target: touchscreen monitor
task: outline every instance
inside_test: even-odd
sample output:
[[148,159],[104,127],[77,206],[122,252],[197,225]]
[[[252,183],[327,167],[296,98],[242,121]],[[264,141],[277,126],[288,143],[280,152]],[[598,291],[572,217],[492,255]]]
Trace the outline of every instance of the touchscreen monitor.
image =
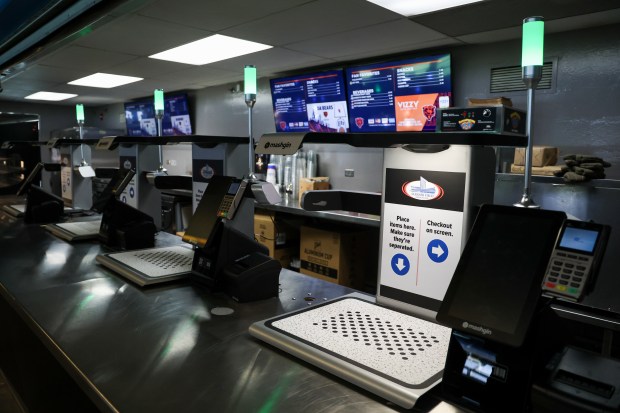
[[207,243],[217,224],[221,219],[218,215],[218,211],[221,205],[223,199],[228,193],[230,188],[235,182],[235,178],[226,176],[214,175],[210,180],[204,193],[190,221],[183,237],[183,241],[190,243],[199,247],[204,247]]
[[439,322],[458,330],[493,341],[518,347],[523,341],[541,292],[540,285],[558,235],[566,216],[563,212],[546,210],[493,205],[482,205],[437,316]]

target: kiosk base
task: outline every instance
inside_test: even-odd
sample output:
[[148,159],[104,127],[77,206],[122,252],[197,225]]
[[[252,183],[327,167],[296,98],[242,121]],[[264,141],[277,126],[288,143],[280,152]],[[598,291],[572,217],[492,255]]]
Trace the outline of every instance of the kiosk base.
[[368,297],[361,294],[352,294],[344,297],[292,313],[255,323],[250,328],[250,334],[285,351],[405,408],[411,408],[420,397],[440,382],[450,335],[448,328],[376,305]]

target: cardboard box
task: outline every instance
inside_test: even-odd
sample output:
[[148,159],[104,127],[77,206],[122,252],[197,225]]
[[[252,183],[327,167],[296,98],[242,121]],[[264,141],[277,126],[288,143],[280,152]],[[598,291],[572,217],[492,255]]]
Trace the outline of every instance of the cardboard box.
[[329,177],[317,177],[307,178],[300,178],[299,189],[299,202],[301,203],[302,196],[304,192],[312,190],[327,190],[330,186],[329,181]]
[[[552,165],[548,166],[538,167],[532,166],[532,174],[534,175],[551,176],[555,176],[555,172],[559,172],[562,170],[562,166],[558,165]],[[525,166],[512,164],[511,167],[511,173],[524,174]]]
[[512,107],[512,102],[510,98],[502,97],[495,98],[467,98],[467,106],[507,106]]
[[296,247],[299,236],[299,229],[295,225],[289,224],[280,219],[272,212],[267,212],[263,213],[256,213],[254,216],[254,236],[258,242],[266,246],[269,250],[269,256],[276,259],[276,250],[294,245]]
[[290,247],[275,248],[273,258],[278,260],[282,266],[282,268],[289,268],[291,261],[294,256],[297,256],[298,250],[297,246],[288,246]]
[[368,270],[367,259],[367,232],[356,230],[330,230],[314,227],[304,226],[301,228],[300,249],[301,273],[342,285],[360,289],[364,284],[366,271]]
[[505,106],[481,106],[477,107],[453,108],[442,108],[438,109],[436,132],[443,132],[468,133],[475,132],[509,135],[514,136],[525,136],[526,116],[525,111]]
[[[556,165],[559,154],[559,150],[557,147],[549,146],[534,146],[532,149],[532,167],[540,167],[554,165]],[[526,148],[516,148],[514,158],[513,164],[519,166],[525,166],[525,154]]]

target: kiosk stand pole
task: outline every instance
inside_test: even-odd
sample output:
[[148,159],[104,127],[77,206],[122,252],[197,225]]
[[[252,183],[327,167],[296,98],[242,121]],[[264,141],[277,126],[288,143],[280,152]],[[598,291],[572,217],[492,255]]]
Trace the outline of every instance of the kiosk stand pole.
[[252,132],[252,113],[253,107],[256,101],[256,68],[252,65],[246,65],[244,69],[244,96],[246,104],[248,108],[249,139],[248,145],[249,165],[248,180],[255,180],[254,170],[255,158],[254,142]]
[[521,200],[514,206],[529,208],[540,208],[535,203],[531,196],[531,181],[533,148],[532,129],[532,124],[534,101],[534,91],[542,77],[543,57],[544,29],[544,22],[543,17],[538,16],[526,18],[523,21],[522,68],[522,78],[528,90],[527,99],[527,108],[526,131],[528,138],[528,144],[525,156],[524,185],[524,191]]
[[[82,178],[90,178],[96,175],[95,174],[94,170],[88,163],[85,158],[84,151],[84,144],[80,142],[80,149],[81,161],[79,165],[73,168],[79,173]],[[83,139],[83,128],[85,121],[85,117],[84,108],[83,104],[76,104],[76,117],[79,129],[79,138],[81,142]]]
[[[155,116],[157,120],[157,134],[159,138],[163,135],[163,131],[162,122],[164,114],[164,95],[163,89],[155,89],[154,96]],[[161,144],[158,146],[159,160],[159,166],[157,170],[157,174],[166,176],[167,172],[163,165],[163,148]]]

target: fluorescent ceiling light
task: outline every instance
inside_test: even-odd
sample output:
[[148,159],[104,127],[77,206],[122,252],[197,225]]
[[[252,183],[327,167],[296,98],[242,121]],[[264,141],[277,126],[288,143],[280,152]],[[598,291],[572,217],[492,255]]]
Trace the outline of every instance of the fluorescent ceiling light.
[[195,65],[202,65],[232,58],[272,48],[273,46],[263,44],[222,35],[217,34],[149,56],[151,58],[176,62]]
[[41,100],[52,101],[59,101],[68,99],[79,96],[75,94],[61,93],[50,92],[40,91],[25,97],[25,99]]
[[95,73],[95,74],[69,82],[67,84],[101,88],[112,88],[131,83],[143,80],[143,78],[110,74],[104,73]]
[[366,0],[368,1],[382,7],[393,11],[407,17],[441,10],[456,7],[463,5],[477,2],[483,0]]

